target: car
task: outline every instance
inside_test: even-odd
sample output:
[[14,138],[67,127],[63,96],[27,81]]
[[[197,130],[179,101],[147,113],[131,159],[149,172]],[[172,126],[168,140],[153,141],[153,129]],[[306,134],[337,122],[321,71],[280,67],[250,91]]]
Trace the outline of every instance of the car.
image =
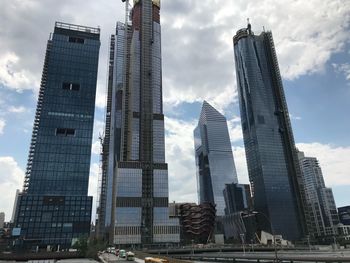
[[126,258],[126,251],[124,250],[119,250],[119,257],[122,258]]
[[108,247],[107,250],[108,254],[109,253],[115,254],[116,252],[115,248],[113,247]]
[[126,253],[126,260],[129,261],[134,261],[135,259],[135,254],[130,251]]

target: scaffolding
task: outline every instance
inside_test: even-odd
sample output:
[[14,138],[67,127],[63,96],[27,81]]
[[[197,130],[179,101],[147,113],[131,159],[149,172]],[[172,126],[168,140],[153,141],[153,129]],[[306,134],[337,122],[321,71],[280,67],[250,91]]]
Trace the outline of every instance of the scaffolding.
[[49,58],[52,45],[52,41],[48,40],[46,52],[45,56],[43,69],[42,76],[39,93],[38,98],[37,106],[35,116],[32,135],[29,152],[26,171],[24,181],[23,189],[23,193],[27,193],[30,185],[30,179],[32,171],[32,167],[34,159],[35,149],[38,134],[39,130],[39,125],[43,102],[44,94],[47,83],[48,67]]
[[55,25],[56,28],[59,28],[71,30],[82,32],[90,33],[95,34],[100,34],[100,29],[99,27],[95,28],[96,27],[90,27],[78,25],[68,23],[60,22],[56,22]]

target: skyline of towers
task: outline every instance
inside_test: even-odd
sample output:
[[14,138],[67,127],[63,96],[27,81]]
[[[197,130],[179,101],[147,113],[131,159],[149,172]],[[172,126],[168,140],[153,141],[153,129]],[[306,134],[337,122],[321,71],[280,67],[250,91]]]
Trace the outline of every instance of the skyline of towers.
[[208,103],[204,100],[197,127],[193,130],[194,138],[194,148],[196,163],[196,171],[198,198],[199,205],[208,202],[216,205],[216,216],[225,216],[225,201],[223,192],[226,184],[238,183],[237,174],[232,153],[231,142],[229,136],[226,118]]
[[106,228],[109,233],[109,241],[115,244],[135,244],[150,245],[156,243],[178,243],[180,239],[180,232],[178,219],[169,219],[168,196],[168,166],[165,162],[164,121],[162,91],[160,5],[159,1],[144,0],[135,2],[130,13],[131,23],[118,23],[116,35],[111,37],[109,73],[105,139],[103,143],[104,152],[102,156],[103,160],[102,185],[101,189],[99,211],[99,220],[104,222],[98,222],[100,229]]
[[243,136],[249,177],[251,184],[255,210],[265,215],[271,222],[265,222],[263,229],[271,231],[277,234],[282,234],[287,240],[298,240],[307,234],[305,203],[305,195],[303,191],[302,178],[297,155],[285,97],[273,40],[271,32],[263,32],[259,35],[254,35],[249,23],[247,28],[239,30],[233,38],[236,72]]
[[[151,244],[155,242],[177,242],[177,222],[168,218],[166,210],[168,198],[168,190],[167,165],[165,161],[164,136],[164,117],[162,109],[161,66],[159,12],[159,1],[150,2],[145,1],[134,1],[134,5],[131,15],[133,23],[117,24],[116,34],[111,37],[106,124],[106,128],[103,146],[103,171],[99,210],[99,227],[104,233],[108,232],[114,242],[133,244]],[[273,46],[272,38],[268,31],[264,46],[269,46],[265,43],[270,41],[270,56],[275,64],[273,69],[278,73],[271,78],[275,89],[275,101],[281,108],[276,107],[275,115],[279,122],[278,132],[281,134],[284,151],[288,171],[295,174],[289,176],[290,190],[294,198],[296,214],[300,213],[300,201],[304,198],[302,194],[298,195],[298,187],[302,186],[295,162],[294,141],[290,126],[285,102]],[[77,136],[74,128],[60,127],[56,129],[55,136]],[[81,87],[79,83],[71,81],[62,83],[62,89],[72,91],[79,91]],[[26,197],[21,194],[19,206],[26,206],[34,204],[39,199],[29,198],[26,202]],[[65,198],[48,198],[48,206],[61,205],[65,204]],[[68,42],[79,44],[86,44],[85,39],[80,36],[69,36]],[[53,116],[69,118],[78,117],[66,112],[48,113]],[[32,191],[37,193],[40,188],[40,183],[34,186],[29,182],[35,179],[28,179],[29,184],[24,186],[25,191],[30,191],[31,186],[36,189]],[[253,115],[251,122],[254,127],[254,117],[257,117],[257,124],[265,124],[264,115]],[[214,190],[211,197],[213,203],[217,203],[221,213],[220,201],[215,201],[216,197],[215,193],[219,188],[215,189],[211,180],[211,186]],[[254,36],[249,27],[246,31],[247,36],[240,35],[239,38]],[[234,163],[229,168],[222,166],[228,171],[232,170],[237,181]],[[133,222],[127,221],[128,217],[136,215],[137,220]],[[35,178],[35,174],[28,170],[27,178]],[[74,224],[67,223],[65,227],[74,229]],[[36,141],[37,131],[33,131],[33,142]],[[84,211],[89,206],[88,202],[77,202],[85,205]],[[256,54],[262,51],[254,45]],[[257,82],[265,80],[262,74]],[[30,155],[27,167],[34,157]],[[58,187],[59,184],[51,182],[51,186]],[[81,185],[77,184],[70,187],[77,187],[83,189]],[[257,63],[261,71],[261,64],[258,58]],[[68,25],[69,31],[75,25]],[[91,132],[85,131],[88,138]],[[84,32],[92,32],[90,28]],[[86,185],[84,177],[82,185]],[[203,195],[211,193],[203,191]],[[84,113],[79,116],[84,119]],[[220,157],[216,161],[225,159]],[[257,183],[253,190],[257,190]],[[230,141],[225,146],[231,145]],[[161,193],[156,193],[159,188]],[[216,136],[220,132],[215,131]],[[35,152],[33,147],[31,154]],[[45,220],[50,217],[46,215]]]
[[18,198],[15,203],[14,227],[20,230],[20,235],[26,245],[53,246],[70,247],[73,241],[84,235],[89,236],[92,204],[92,197],[88,195],[88,190],[95,101],[98,61],[100,42],[100,29],[78,25],[56,22],[54,32],[48,40],[40,87],[24,184],[22,193],[18,194]]

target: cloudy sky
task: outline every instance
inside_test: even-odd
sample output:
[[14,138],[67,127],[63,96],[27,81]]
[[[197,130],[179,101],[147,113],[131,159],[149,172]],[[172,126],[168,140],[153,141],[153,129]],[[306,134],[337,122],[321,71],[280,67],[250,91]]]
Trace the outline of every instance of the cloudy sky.
[[[166,156],[169,167],[170,201],[197,201],[192,131],[197,122],[202,102],[204,98],[227,117],[237,171],[240,182],[247,183],[248,179],[240,124],[236,85],[232,37],[237,30],[246,26],[246,21],[249,16],[254,32],[259,33],[265,28],[273,33],[297,146],[308,155],[319,159],[327,185],[333,188],[337,206],[350,205],[350,144],[350,122],[348,116],[350,109],[350,1],[338,0],[257,0],[253,1],[237,0],[163,0],[161,13],[162,33],[164,108],[166,117]],[[22,187],[46,44],[55,21],[60,21],[91,26],[100,26],[102,30],[96,110],[89,192],[95,196],[97,189],[99,150],[97,138],[103,129],[106,82],[107,50],[109,35],[113,33],[116,21],[124,21],[124,7],[120,0],[44,0],[0,0],[0,188],[1,192],[0,211],[5,211],[7,221],[11,216],[15,190]]]

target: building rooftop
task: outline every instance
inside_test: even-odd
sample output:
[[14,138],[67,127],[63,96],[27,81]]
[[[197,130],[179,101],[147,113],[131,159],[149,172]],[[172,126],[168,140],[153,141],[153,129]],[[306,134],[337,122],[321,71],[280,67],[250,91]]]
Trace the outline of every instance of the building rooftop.
[[72,30],[86,33],[97,34],[99,35],[100,33],[100,29],[98,26],[97,28],[84,26],[61,22],[56,22],[55,24],[55,28],[58,28]]

